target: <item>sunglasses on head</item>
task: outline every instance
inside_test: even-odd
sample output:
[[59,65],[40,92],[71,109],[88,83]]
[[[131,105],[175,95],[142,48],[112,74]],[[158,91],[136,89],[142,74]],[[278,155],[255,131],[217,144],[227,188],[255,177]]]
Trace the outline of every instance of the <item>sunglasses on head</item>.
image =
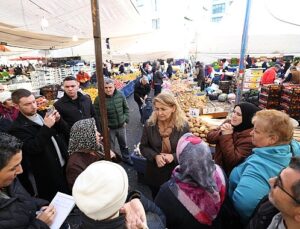
[[300,200],[298,200],[294,197],[287,191],[285,190],[283,186],[281,176],[280,178],[281,172],[284,170],[282,169],[279,173],[275,179],[275,181],[273,186],[274,190],[277,186],[279,188],[293,200],[298,204],[300,205]]

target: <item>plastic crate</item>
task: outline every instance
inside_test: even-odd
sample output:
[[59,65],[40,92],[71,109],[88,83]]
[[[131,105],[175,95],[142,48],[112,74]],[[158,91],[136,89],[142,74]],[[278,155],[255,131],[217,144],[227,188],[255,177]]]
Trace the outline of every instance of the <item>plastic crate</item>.
[[145,174],[146,170],[146,166],[147,162],[146,158],[139,156],[133,153],[130,155],[132,162],[133,160],[133,166],[135,170],[139,173]]

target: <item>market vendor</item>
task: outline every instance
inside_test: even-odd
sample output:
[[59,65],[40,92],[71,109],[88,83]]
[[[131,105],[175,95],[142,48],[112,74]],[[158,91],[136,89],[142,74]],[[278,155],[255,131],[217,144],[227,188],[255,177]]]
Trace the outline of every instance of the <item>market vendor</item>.
[[288,82],[296,84],[300,84],[300,71],[297,70],[296,66],[292,66],[291,68],[290,66],[290,72],[287,77],[286,77],[282,83],[288,83]]
[[279,64],[275,64],[275,66],[270,68],[265,71],[261,79],[261,85],[268,84],[273,84],[276,78],[277,73],[281,68],[281,66]]
[[76,80],[80,83],[80,87],[82,88],[86,88],[85,87],[89,86],[90,80],[91,78],[88,73],[85,72],[83,68],[82,67],[76,76]]

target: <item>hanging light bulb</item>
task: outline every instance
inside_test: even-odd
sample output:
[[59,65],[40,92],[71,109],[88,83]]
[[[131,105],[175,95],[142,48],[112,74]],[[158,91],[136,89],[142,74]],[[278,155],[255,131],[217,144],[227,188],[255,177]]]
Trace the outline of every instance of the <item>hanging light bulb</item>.
[[72,38],[73,41],[78,41],[78,37],[75,35],[73,35]]
[[43,17],[41,21],[41,24],[42,28],[45,28],[49,26],[48,20],[44,17]]

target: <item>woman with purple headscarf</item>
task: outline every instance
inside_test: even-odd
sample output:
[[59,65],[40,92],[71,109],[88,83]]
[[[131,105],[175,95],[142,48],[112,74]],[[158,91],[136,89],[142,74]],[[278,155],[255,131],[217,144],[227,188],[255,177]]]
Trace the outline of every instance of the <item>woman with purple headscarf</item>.
[[155,203],[163,210],[167,220],[167,229],[186,229],[217,228],[220,223],[218,215],[225,198],[226,190],[226,185],[224,173],[220,167],[214,163],[208,145],[199,138],[190,133],[186,133],[179,140],[176,151],[176,156],[179,164],[173,171],[171,179],[162,185],[155,199]]

